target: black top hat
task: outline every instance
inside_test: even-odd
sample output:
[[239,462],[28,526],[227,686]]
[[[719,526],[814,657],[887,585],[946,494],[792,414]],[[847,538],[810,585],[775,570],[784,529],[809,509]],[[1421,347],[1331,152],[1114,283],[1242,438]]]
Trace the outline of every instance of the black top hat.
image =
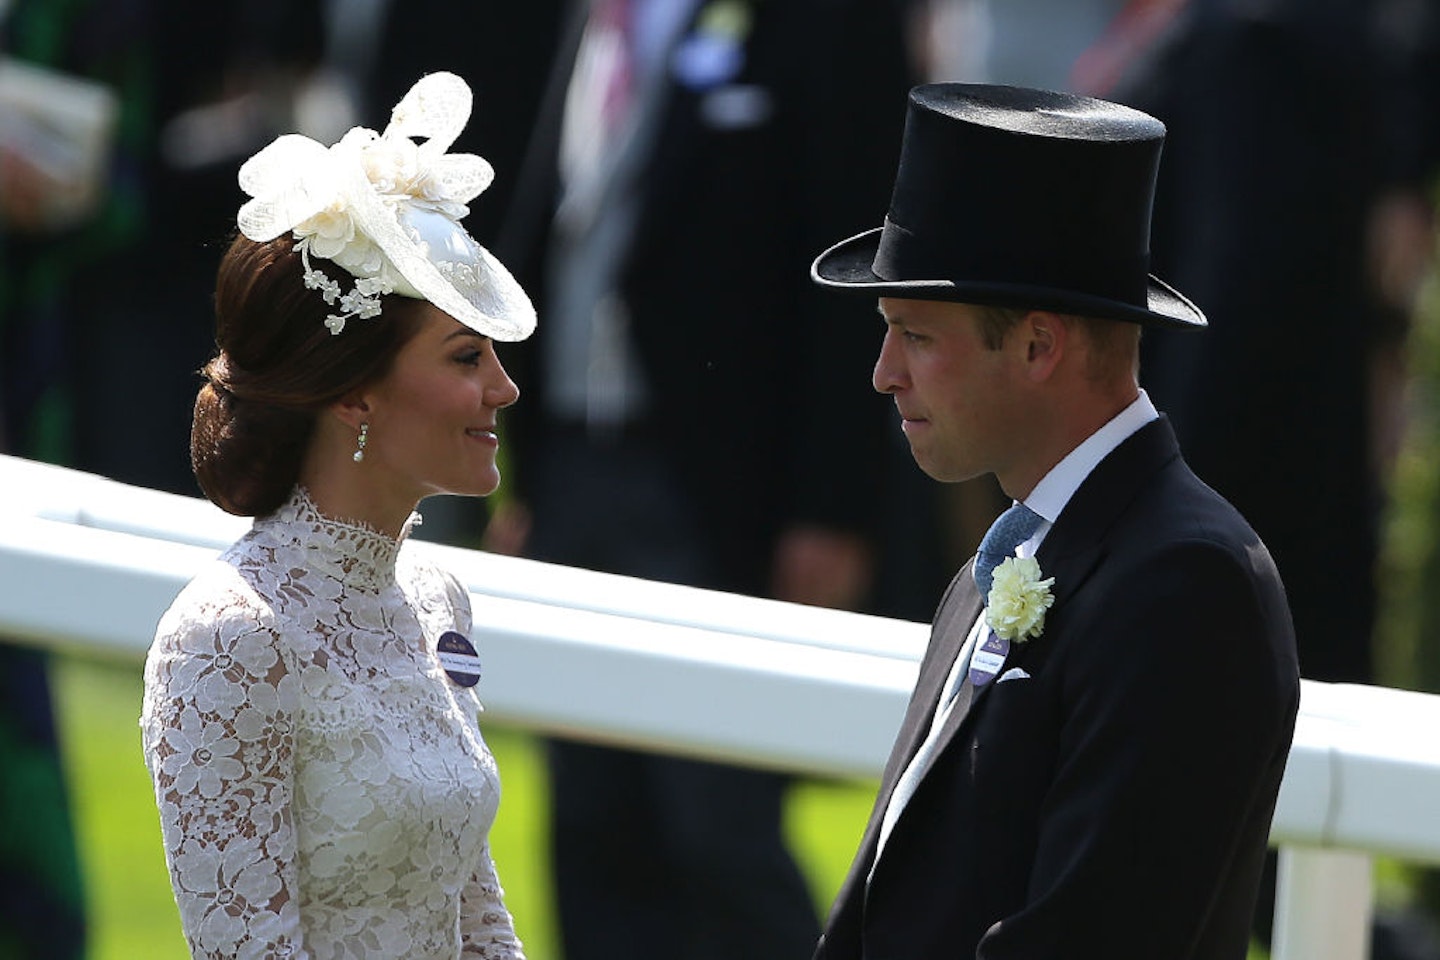
[[945,83],[917,86],[911,92],[898,172],[885,225],[846,240],[823,252],[812,265],[812,278],[820,284],[883,296],[1032,308],[1191,329],[1207,325],[1202,312],[1181,294],[1148,273],[1151,207],[1165,129],[1161,122],[1138,110],[1101,100],[1062,93],[998,86]]

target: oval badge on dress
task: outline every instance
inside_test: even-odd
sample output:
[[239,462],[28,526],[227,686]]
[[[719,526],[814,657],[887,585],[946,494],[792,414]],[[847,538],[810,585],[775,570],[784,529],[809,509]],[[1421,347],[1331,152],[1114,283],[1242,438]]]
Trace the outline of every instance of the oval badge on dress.
[[475,648],[463,634],[455,631],[447,631],[442,634],[437,642],[437,656],[447,676],[456,684],[463,687],[471,687],[477,684],[481,676],[481,663]]

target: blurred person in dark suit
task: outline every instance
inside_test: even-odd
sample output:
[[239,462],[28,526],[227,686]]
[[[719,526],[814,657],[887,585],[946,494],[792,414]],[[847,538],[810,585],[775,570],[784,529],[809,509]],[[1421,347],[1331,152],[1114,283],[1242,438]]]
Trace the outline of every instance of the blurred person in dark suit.
[[76,291],[77,330],[86,348],[77,353],[77,376],[104,405],[107,416],[79,418],[76,423],[77,465],[122,481],[188,495],[199,495],[187,458],[190,401],[213,343],[212,306],[215,273],[230,231],[239,194],[234,175],[239,162],[291,125],[294,91],[319,60],[320,36],[317,0],[253,0],[198,4],[174,0],[150,0],[153,20],[147,38],[142,120],[136,154],[125,173],[135,195],[127,210],[133,222],[133,239],[97,265],[98,273]]
[[[1318,680],[1364,682],[1372,678],[1371,634],[1380,479],[1372,453],[1368,386],[1371,357],[1388,335],[1366,269],[1366,218],[1383,185],[1378,74],[1372,36],[1373,3],[1344,0],[1250,3],[1237,0],[1192,0],[1169,38],[1115,87],[1112,94],[1159,117],[1170,129],[1156,202],[1154,247],[1158,265],[1208,307],[1213,333],[1199,348],[1161,333],[1146,343],[1156,396],[1164,399],[1197,469],[1256,523],[1284,571],[1291,596],[1303,675]],[[1273,469],[1281,466],[1322,481],[1276,487]],[[1303,317],[1307,337],[1293,335]]]
[[[1416,288],[1428,256],[1430,223],[1424,182],[1426,111],[1417,107],[1418,44],[1429,3],[1387,0],[1152,0],[1129,7],[1167,8],[1166,28],[1127,48],[1118,29],[1111,34],[1111,66],[1094,72],[1108,95],[1151,112],[1167,124],[1169,135],[1156,200],[1153,245],[1157,267],[1206,306],[1213,331],[1199,346],[1162,333],[1147,340],[1145,354],[1153,391],[1173,416],[1187,455],[1201,475],[1250,519],[1274,554],[1289,592],[1302,676],[1328,682],[1376,682],[1374,639],[1381,515],[1398,425],[1405,339]],[[1261,900],[1256,932],[1268,941],[1273,907],[1273,874]],[[1282,473],[1297,482],[1275,483]]]
[[[491,533],[518,545],[537,559],[692,585],[845,608],[869,604],[874,596],[878,508],[896,453],[885,437],[885,410],[863,386],[874,330],[851,321],[868,307],[829,301],[810,288],[804,272],[814,244],[836,231],[860,227],[883,208],[908,73],[900,7],[861,1],[764,3],[741,0],[597,0],[572,5],[562,48],[498,254],[513,264],[529,264],[526,288],[543,291],[535,346],[508,362],[533,402],[507,415],[510,434],[522,448],[514,477],[523,507],[495,520]],[[787,958],[808,952],[818,930],[814,903],[781,833],[787,779],[779,774],[556,740],[551,746],[555,875],[566,958]]]
[[[128,482],[183,493],[196,492],[186,455],[190,403],[210,342],[210,301],[219,241],[234,218],[234,166],[223,153],[248,132],[267,139],[271,134],[258,97],[245,101],[256,109],[228,111],[232,121],[178,137],[167,125],[193,108],[235,95],[248,78],[277,76],[266,65],[305,56],[304,4],[278,0],[198,4],[167,0],[84,0],[74,3],[16,0],[3,9],[3,52],[25,67],[55,71],[60,82],[88,85],[59,102],[82,106],[104,102],[103,121],[74,143],[52,143],[36,130],[70,128],[76,110],[28,125],[7,90],[0,135],[0,451],[62,464]],[[0,879],[6,890],[0,924],[0,956],[81,957],[87,940],[83,885],[52,711],[47,658],[36,651],[0,645],[0,669],[8,693],[0,699],[1,820],[27,828],[9,831],[0,856]],[[65,173],[73,168],[94,171],[88,187],[77,195]]]
[[[19,0],[0,8],[0,50],[5,56],[0,94],[0,453],[73,465],[79,461],[76,422],[102,413],[84,406],[91,395],[79,374],[80,319],[73,290],[77,277],[91,277],[98,264],[135,238],[133,207],[135,184],[126,176],[140,150],[142,72],[148,56],[149,4],[143,0],[90,1],[63,8],[37,0]],[[88,934],[84,878],[51,689],[51,660],[45,652],[0,641],[0,821],[7,825],[0,848],[0,956],[84,958]],[[35,100],[24,94],[33,81],[45,91]]]

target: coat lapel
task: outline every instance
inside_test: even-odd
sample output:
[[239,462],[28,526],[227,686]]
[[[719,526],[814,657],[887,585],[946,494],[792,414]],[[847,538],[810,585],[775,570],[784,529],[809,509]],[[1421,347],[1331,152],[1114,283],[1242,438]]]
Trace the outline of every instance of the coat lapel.
[[906,739],[902,762],[887,781],[893,789],[893,782],[914,757],[925,740],[932,724],[948,676],[982,607],[981,601],[973,579],[973,560],[962,568],[938,613],[932,630],[931,649],[926,667],[917,681],[914,700],[926,708],[922,711],[912,711],[916,716],[908,716],[902,731]]
[[[1107,553],[1106,533],[1152,474],[1180,454],[1169,420],[1162,417],[1137,431],[1099,464],[1077,490],[1035,554],[1043,576],[1054,578],[1052,610],[1062,609],[1067,600],[1081,589]],[[945,637],[944,658],[936,657],[927,672],[924,695],[929,707],[921,724],[906,723],[906,763],[918,752],[936,708],[941,686],[983,604],[970,572],[973,559],[953,585],[946,602],[956,615],[947,621],[938,616],[932,643],[938,641],[943,622],[949,635]],[[949,715],[922,770],[922,780],[952,741],[977,714],[996,681],[992,681],[972,692],[969,702]],[[1039,645],[1062,642],[1062,635],[1044,633],[1039,637],[1013,645],[1000,672],[1024,663],[1032,649]],[[885,782],[891,791],[899,770]],[[917,682],[916,697],[921,697],[921,685]]]
[[[1154,473],[1179,456],[1178,446],[1167,418],[1162,417],[1137,431],[1099,464],[1078,489],[1036,553],[1043,575],[1055,577],[1053,612],[1062,606],[1081,589],[1106,555],[1108,530]],[[900,775],[925,741],[945,680],[983,606],[972,576],[973,559],[953,580],[937,614],[921,673],[883,778],[876,806],[863,838],[859,862],[874,863],[879,826]],[[967,724],[973,723],[995,681],[976,690],[965,710],[956,709],[947,719],[922,771],[922,780]],[[1058,631],[1013,646],[1002,670],[1023,663],[1038,645],[1064,642],[1064,634]],[[846,886],[857,881],[853,873]]]
[[[875,857],[881,821],[901,774],[914,757],[929,731],[943,686],[950,668],[963,645],[968,630],[980,608],[978,593],[973,585],[972,562],[964,566],[952,581],[940,604],[932,627],[930,639],[917,681],[884,771],[874,807],[861,841],[856,863],[871,864]],[[853,875],[847,885],[856,879]]]

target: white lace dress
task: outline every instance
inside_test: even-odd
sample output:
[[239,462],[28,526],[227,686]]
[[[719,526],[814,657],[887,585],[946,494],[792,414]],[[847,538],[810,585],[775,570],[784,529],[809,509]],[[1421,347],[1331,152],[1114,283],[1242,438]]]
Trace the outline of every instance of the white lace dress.
[[499,803],[499,776],[479,728],[476,690],[453,683],[436,658],[436,642],[446,631],[471,632],[469,596],[454,578],[412,558],[397,540],[322,516],[301,489],[277,513],[255,521],[252,530],[186,587],[160,622],[146,665],[141,724],[146,761],[154,781],[166,853],[184,931],[194,958],[345,960],[503,960],[523,958],[494,870],[487,837]]

